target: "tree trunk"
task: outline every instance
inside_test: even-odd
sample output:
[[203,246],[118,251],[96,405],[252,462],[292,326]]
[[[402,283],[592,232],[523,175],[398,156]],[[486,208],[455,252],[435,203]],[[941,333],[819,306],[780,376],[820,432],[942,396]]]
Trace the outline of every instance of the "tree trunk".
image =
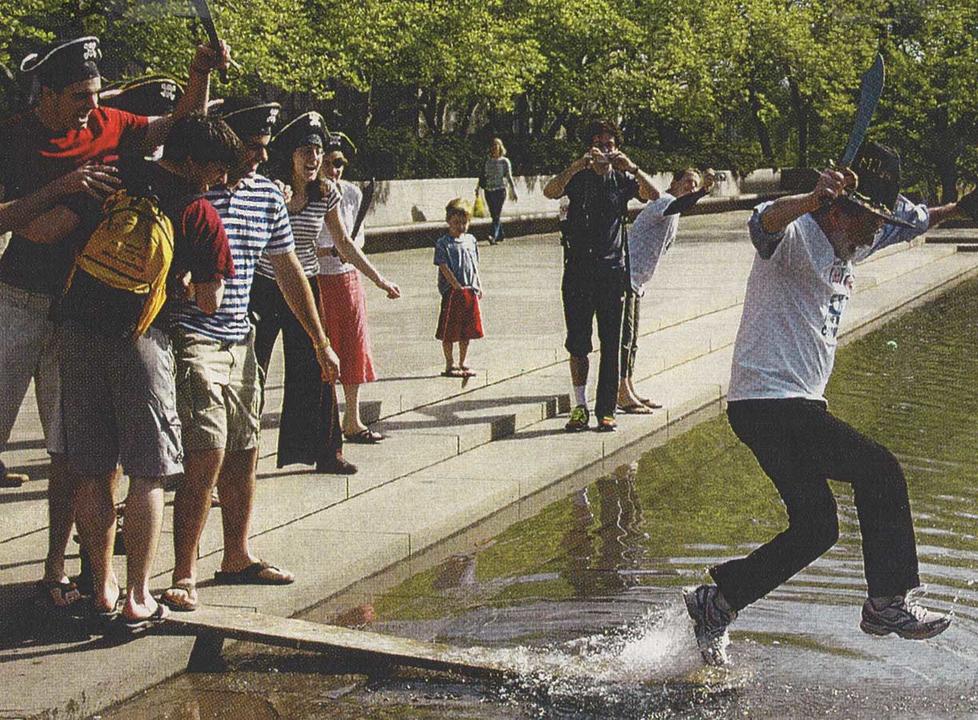
[[808,152],[808,135],[809,127],[808,102],[802,95],[796,81],[793,78],[789,78],[791,101],[798,137],[798,143],[796,163],[799,168],[807,168],[809,163]]
[[773,168],[775,163],[772,144],[769,130],[761,116],[761,111],[762,107],[758,93],[755,79],[752,77],[748,83],[749,102],[751,109],[751,113],[754,126],[764,159]]

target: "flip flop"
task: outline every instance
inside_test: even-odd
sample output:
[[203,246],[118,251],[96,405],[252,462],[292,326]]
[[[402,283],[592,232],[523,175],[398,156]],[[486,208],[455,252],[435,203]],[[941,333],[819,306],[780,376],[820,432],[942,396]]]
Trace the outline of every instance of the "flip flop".
[[462,370],[459,368],[451,368],[453,369],[443,371],[441,374],[442,377],[457,378],[465,377]]
[[638,398],[639,402],[644,405],[652,409],[662,409],[663,405],[655,402],[648,398]]
[[169,615],[168,607],[161,602],[158,602],[156,610],[150,616],[136,620],[129,620],[121,617],[120,630],[130,637],[134,637],[143,634],[152,629],[164,623],[167,619]]
[[77,585],[69,580],[58,581],[42,579],[37,582],[37,588],[39,600],[56,609],[64,609],[71,606],[83,597]]
[[294,577],[291,573],[262,560],[258,561],[239,571],[215,571],[214,580],[219,583],[226,584],[284,585],[294,583]]
[[[191,612],[196,610],[200,606],[195,583],[189,580],[183,580],[172,584],[168,589],[163,592],[158,601],[160,603],[177,612]],[[186,597],[186,601],[178,600],[173,591],[183,593]]]
[[621,405],[617,406],[619,410],[627,414],[640,414],[649,415],[653,413],[653,409],[645,404],[637,403],[638,404]]
[[465,378],[474,377],[477,375],[476,371],[468,367],[462,367],[459,369],[460,375],[458,376]]
[[362,430],[352,434],[348,434],[344,433],[344,438],[346,442],[357,444],[376,444],[388,437],[380,432],[373,431],[368,428]]

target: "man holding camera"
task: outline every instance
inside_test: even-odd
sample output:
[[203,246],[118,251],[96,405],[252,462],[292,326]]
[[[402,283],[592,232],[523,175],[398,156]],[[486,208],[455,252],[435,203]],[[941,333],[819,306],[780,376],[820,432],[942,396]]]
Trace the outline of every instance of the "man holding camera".
[[658,197],[650,177],[619,150],[620,132],[611,121],[598,120],[591,123],[586,132],[588,151],[547,183],[543,191],[547,198],[556,199],[566,196],[569,200],[568,214],[562,238],[564,250],[564,268],[562,294],[567,335],[565,346],[569,353],[575,405],[565,429],[571,433],[586,430],[589,425],[586,391],[593,320],[597,318],[600,352],[600,361],[595,406],[598,431],[614,431],[619,369],[618,365],[624,295],[627,281],[624,231],[628,203],[633,197],[646,201]]

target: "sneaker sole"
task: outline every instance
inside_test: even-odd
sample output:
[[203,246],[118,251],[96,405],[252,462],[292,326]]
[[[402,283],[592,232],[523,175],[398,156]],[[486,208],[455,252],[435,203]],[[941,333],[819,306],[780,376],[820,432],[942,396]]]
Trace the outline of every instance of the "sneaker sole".
[[946,630],[950,625],[950,620],[946,620],[930,628],[929,630],[917,632],[912,632],[873,623],[864,619],[860,623],[860,629],[865,633],[877,636],[885,636],[892,633],[904,639],[915,640],[921,640],[933,638]]

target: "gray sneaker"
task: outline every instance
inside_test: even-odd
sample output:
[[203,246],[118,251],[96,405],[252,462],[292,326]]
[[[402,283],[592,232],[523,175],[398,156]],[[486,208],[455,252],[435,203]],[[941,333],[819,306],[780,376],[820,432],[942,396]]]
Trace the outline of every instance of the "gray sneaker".
[[683,589],[683,595],[689,615],[694,623],[694,631],[699,649],[705,663],[715,666],[721,666],[727,664],[726,646],[729,642],[727,627],[737,616],[736,611],[722,609],[718,603],[719,589],[714,585],[702,585],[694,589],[689,588]]
[[920,588],[914,588],[904,596],[896,596],[872,599],[867,599],[863,606],[860,627],[863,632],[874,635],[885,636],[892,632],[905,639],[926,639],[934,637],[948,628],[951,622],[950,616],[929,610],[919,605],[917,597],[920,593]]

